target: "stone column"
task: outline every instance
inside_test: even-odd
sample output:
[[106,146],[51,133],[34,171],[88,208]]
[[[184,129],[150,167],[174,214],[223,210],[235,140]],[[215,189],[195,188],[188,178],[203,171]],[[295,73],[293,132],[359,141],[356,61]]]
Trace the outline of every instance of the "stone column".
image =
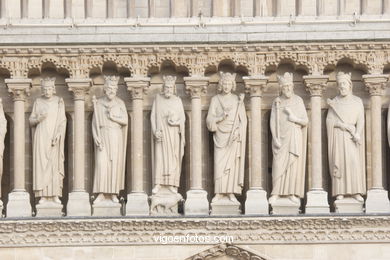
[[74,98],[74,124],[73,129],[74,133],[73,138],[73,187],[72,191],[69,196],[67,207],[67,216],[91,216],[91,206],[89,193],[85,190],[85,97],[91,86],[91,79],[87,78],[76,79],[72,78],[69,78],[65,80],[69,90],[73,92]]
[[10,194],[9,192],[7,208],[7,217],[32,217],[32,210],[30,202],[30,196],[25,187],[25,109],[25,101],[31,87],[31,79],[6,79],[5,82],[10,93],[12,93],[14,105],[14,116],[13,139],[13,165],[14,169],[13,173],[14,187]]
[[321,104],[322,92],[326,87],[329,77],[330,76],[316,75],[303,76],[306,89],[310,92],[311,114],[310,134],[311,152],[310,160],[311,172],[311,178],[310,189],[307,193],[306,214],[329,214],[330,212],[327,192],[323,190],[322,175],[322,133]]
[[131,78],[123,78],[131,95],[133,112],[131,123],[131,148],[132,158],[131,164],[132,168],[131,177],[131,192],[127,195],[126,214],[128,216],[132,216],[136,215],[141,216],[149,215],[148,195],[145,193],[143,185],[144,184],[143,177],[144,172],[143,169],[143,106],[143,98],[150,85],[150,78],[146,77],[135,77]]
[[262,76],[256,77],[243,77],[245,84],[246,91],[250,94],[251,117],[250,124],[250,147],[251,155],[250,162],[249,189],[246,194],[245,211],[245,215],[250,215],[269,214],[269,206],[267,198],[267,193],[264,189],[262,184],[263,180],[262,169],[262,147],[261,143],[262,127],[261,109],[262,93],[266,90],[267,86],[268,77]]
[[388,193],[384,188],[383,184],[382,155],[382,131],[381,119],[382,97],[388,79],[388,75],[363,75],[363,81],[370,95],[370,100],[371,106],[370,110],[371,114],[371,155],[372,179],[372,187],[368,190],[366,202],[366,213],[390,213],[390,203],[388,197]]
[[190,164],[191,162],[190,181],[190,189],[187,193],[187,198],[185,202],[184,209],[185,215],[209,215],[209,203],[207,199],[207,193],[202,186],[202,119],[201,96],[206,92],[209,78],[207,77],[196,76],[192,77],[184,77],[187,92],[191,97],[191,132],[190,141],[191,145],[190,150],[191,157]]

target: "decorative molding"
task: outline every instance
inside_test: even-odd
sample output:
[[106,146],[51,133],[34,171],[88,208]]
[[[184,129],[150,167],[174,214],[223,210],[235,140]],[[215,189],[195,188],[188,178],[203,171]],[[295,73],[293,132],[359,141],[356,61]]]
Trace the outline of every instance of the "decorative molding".
[[251,260],[267,260],[266,258],[259,256],[240,247],[227,244],[220,244],[207,250],[201,252],[193,256],[186,259],[187,260],[203,260],[212,259],[216,257],[226,256],[230,256],[236,258],[234,259]]
[[5,79],[5,82],[8,88],[8,93],[9,91],[12,95],[13,101],[25,101],[27,96],[29,95],[32,80],[30,79],[23,78],[19,79]]
[[371,96],[382,96],[386,87],[389,77],[389,75],[380,75],[382,74],[377,75],[373,74],[375,75],[362,75],[363,81],[368,91]]
[[263,92],[268,88],[267,84],[269,77],[267,77],[260,75],[262,76],[244,77],[243,78],[243,79],[245,83],[245,88],[246,92],[251,96],[249,97],[262,97]]
[[124,78],[127,88],[130,93],[131,97],[133,100],[138,99],[143,99],[144,95],[146,95],[150,85],[150,78],[146,77],[138,77],[130,78],[126,77],[128,78]]
[[199,98],[204,94],[207,92],[207,87],[209,82],[209,78],[207,77],[184,77],[185,85],[185,87],[187,94],[191,96],[191,98]]
[[45,63],[53,63],[57,69],[65,69],[71,78],[88,77],[91,69],[96,68],[102,70],[104,63],[110,61],[123,68],[128,69],[133,77],[146,77],[152,67],[159,69],[165,61],[170,61],[177,67],[183,67],[187,69],[190,76],[203,76],[208,69],[212,68],[217,69],[220,62],[227,60],[233,63],[236,68],[240,67],[247,71],[248,75],[261,75],[271,68],[281,63],[289,62],[311,74],[322,74],[326,68],[335,67],[339,61],[344,60],[350,61],[354,66],[371,74],[381,74],[385,65],[390,64],[390,50],[388,44],[377,42],[329,42],[327,43],[275,43],[208,45],[204,44],[194,45],[161,45],[157,46],[147,45],[115,45],[108,48],[102,45],[79,47],[61,46],[19,47],[5,46],[0,53],[0,67],[7,69],[12,77],[27,77],[32,68],[41,70]]
[[327,85],[328,79],[329,81],[329,76],[323,75],[310,75],[308,76],[303,76],[304,81],[306,88],[307,91],[309,91],[311,96],[321,96]]
[[8,219],[0,221],[0,247],[52,246],[122,245],[139,244],[160,244],[154,240],[156,236],[183,236],[188,235],[234,236],[234,245],[247,244],[274,244],[297,243],[390,243],[390,216],[347,216],[285,217],[278,217],[200,218],[123,218],[109,219],[88,218],[78,219],[73,218],[51,219],[20,219],[16,220]]
[[74,100],[85,100],[85,96],[88,94],[91,87],[91,79],[87,78],[82,78],[78,79],[74,78],[69,78],[65,80],[67,85],[68,85],[69,90],[73,92],[74,98]]

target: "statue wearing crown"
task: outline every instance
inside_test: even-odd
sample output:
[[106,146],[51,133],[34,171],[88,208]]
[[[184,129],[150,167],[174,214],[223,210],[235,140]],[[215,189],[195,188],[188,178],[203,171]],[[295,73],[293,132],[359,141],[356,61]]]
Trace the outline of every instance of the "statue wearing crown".
[[206,121],[209,131],[213,132],[214,148],[214,176],[215,188],[214,190],[216,194],[212,201],[212,214],[224,214],[218,210],[219,201],[225,204],[239,204],[234,194],[241,194],[244,183],[244,170],[245,154],[246,136],[247,120],[244,102],[244,93],[239,96],[232,93],[236,88],[235,73],[225,73],[221,72],[217,88],[219,93],[212,98],[211,101]]
[[154,187],[152,191],[153,194],[151,202],[151,215],[158,214],[172,215],[177,214],[177,204],[182,198],[178,191],[182,166],[182,161],[184,153],[185,139],[185,115],[183,105],[181,100],[176,94],[176,76],[167,75],[163,77],[163,85],[161,93],[157,94],[152,106],[151,117],[151,124],[154,140],[153,144],[154,166]]
[[360,98],[352,94],[352,82],[350,73],[339,72],[336,77],[337,85],[339,91],[339,95],[332,99],[328,99],[329,108],[326,120],[328,144],[329,169],[332,180],[332,195],[336,198],[336,202],[345,199],[353,199],[355,202],[363,204],[363,196],[366,192],[364,140],[364,109],[362,101]]
[[[125,161],[127,141],[127,134],[128,116],[125,104],[117,95],[119,77],[113,76],[104,76],[105,82],[103,88],[104,96],[97,99],[93,96],[93,102],[94,110],[92,124],[92,129],[95,151],[95,165],[94,170],[93,193],[97,194],[94,204],[94,215],[99,215],[97,207],[101,205],[113,205],[119,210],[115,213],[107,212],[111,215],[120,215],[118,195],[120,190],[124,189],[125,175]],[[108,213],[103,211],[102,214]]]
[[272,183],[273,187],[269,201],[273,209],[273,213],[280,213],[277,208],[280,203],[284,205],[290,205],[295,211],[290,213],[297,213],[301,204],[301,200],[304,196],[305,174],[306,155],[307,133],[307,127],[308,119],[305,107],[302,98],[294,94],[293,73],[286,72],[283,76],[277,76],[280,89],[280,95],[273,101],[271,112],[270,127],[272,135],[272,150],[273,154],[272,173]]
[[33,143],[33,190],[36,198],[40,198],[39,203],[37,206],[39,216],[40,214],[40,207],[46,207],[46,205],[56,205],[61,209],[61,202],[59,198],[62,197],[62,193],[64,173],[64,144],[66,128],[66,119],[64,102],[62,98],[54,95],[56,93],[55,84],[55,78],[48,77],[41,80],[41,89],[42,97],[37,98],[33,106],[32,112],[29,118],[30,126],[32,127]]

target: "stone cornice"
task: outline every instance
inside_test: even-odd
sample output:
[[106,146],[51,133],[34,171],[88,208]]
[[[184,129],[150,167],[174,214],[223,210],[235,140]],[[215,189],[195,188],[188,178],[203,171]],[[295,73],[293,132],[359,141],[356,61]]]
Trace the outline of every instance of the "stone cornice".
[[131,218],[77,219],[73,218],[57,219],[20,219],[16,220],[8,219],[0,220],[0,247],[47,246],[126,245],[135,244],[159,244],[155,240],[156,236],[210,235],[215,236],[234,236],[234,244],[274,244],[297,243],[390,243],[390,216],[318,216],[314,217],[277,217],[201,218]]
[[386,42],[336,42],[316,43],[296,42],[293,43],[209,44],[185,44],[138,45],[111,45],[59,46],[16,47],[6,46],[0,50],[0,67],[8,70],[12,77],[26,77],[31,69],[41,69],[44,63],[53,63],[57,69],[64,69],[68,71],[70,77],[87,77],[92,69],[102,69],[104,62],[113,62],[119,67],[129,70],[132,76],[146,77],[151,68],[159,68],[164,61],[171,61],[177,66],[188,68],[189,76],[203,76],[208,67],[217,67],[222,60],[231,60],[235,66],[245,67],[248,72],[249,76],[264,74],[267,68],[278,65],[283,62],[289,62],[306,70],[308,74],[322,74],[326,67],[335,67],[340,60],[347,60],[353,65],[371,74],[381,74],[385,65],[390,63],[390,44]]

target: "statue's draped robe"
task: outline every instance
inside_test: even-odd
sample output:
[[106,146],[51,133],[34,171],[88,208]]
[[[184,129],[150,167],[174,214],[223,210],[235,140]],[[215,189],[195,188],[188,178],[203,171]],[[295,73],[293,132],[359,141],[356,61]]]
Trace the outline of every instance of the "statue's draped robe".
[[[3,168],[3,161],[4,145],[4,141],[7,130],[7,120],[6,120],[4,112],[3,107],[0,100],[0,180],[2,180]],[[0,195],[1,193],[1,184],[0,186]],[[1,201],[0,203],[1,205]]]
[[[218,94],[212,98],[206,120],[208,129],[213,132],[214,146],[214,171],[215,193],[230,194],[230,193],[241,194],[244,180],[244,171],[245,153],[247,120],[245,108],[243,102],[239,101],[239,98],[235,94],[227,95]],[[228,113],[227,118],[220,122],[217,122],[218,118],[222,115],[224,111]]]
[[[39,115],[47,113],[47,117],[41,122],[36,125],[33,129],[33,189],[36,197],[41,197],[62,196],[63,181],[64,175],[64,144],[66,128],[66,119],[64,103],[62,99],[54,95],[51,99],[39,98],[35,101],[30,118],[35,119],[39,117]],[[56,136],[60,136],[58,142],[52,147],[52,141]]]
[[[152,131],[155,136],[157,131],[161,131],[162,135],[162,142],[156,141],[154,143],[154,163],[155,185],[167,185],[179,187],[182,159],[184,154],[185,136],[185,115],[182,102],[180,98],[176,96],[172,96],[169,98],[165,98],[162,94],[158,94],[155,99],[152,107],[151,120]],[[179,126],[171,126],[168,122],[169,117],[174,121],[179,120]]]
[[307,131],[307,127],[296,123],[290,122],[288,119],[288,114],[283,110],[288,107],[296,117],[305,122],[308,122],[308,119],[305,107],[301,98],[294,94],[290,99],[280,99],[278,118],[277,115],[276,101],[273,102],[271,112],[270,126],[273,137],[276,137],[277,119],[279,122],[279,141],[282,146],[278,149],[273,141],[272,148],[273,152],[272,179],[273,188],[271,194],[274,195],[288,196],[293,195],[303,198],[304,196],[305,171],[306,155]]
[[[125,169],[125,159],[127,139],[127,132],[128,114],[124,103],[120,98],[116,97],[111,101],[108,101],[105,97],[97,99],[96,110],[94,111],[92,123],[92,131],[94,140],[100,139],[104,149],[100,150],[95,141],[95,164],[93,190],[94,193],[119,194],[120,190],[124,189]],[[122,125],[109,119],[108,114],[110,110],[112,114],[121,121],[125,122],[125,125]]]
[[[343,195],[366,194],[365,166],[364,145],[364,107],[361,99],[355,96],[351,96],[347,98],[341,98],[338,96],[331,100],[326,121],[328,138],[328,147],[329,169],[332,180],[332,196]],[[360,137],[360,144],[353,141],[352,136],[348,131],[344,131],[334,125],[341,122],[353,126]]]

